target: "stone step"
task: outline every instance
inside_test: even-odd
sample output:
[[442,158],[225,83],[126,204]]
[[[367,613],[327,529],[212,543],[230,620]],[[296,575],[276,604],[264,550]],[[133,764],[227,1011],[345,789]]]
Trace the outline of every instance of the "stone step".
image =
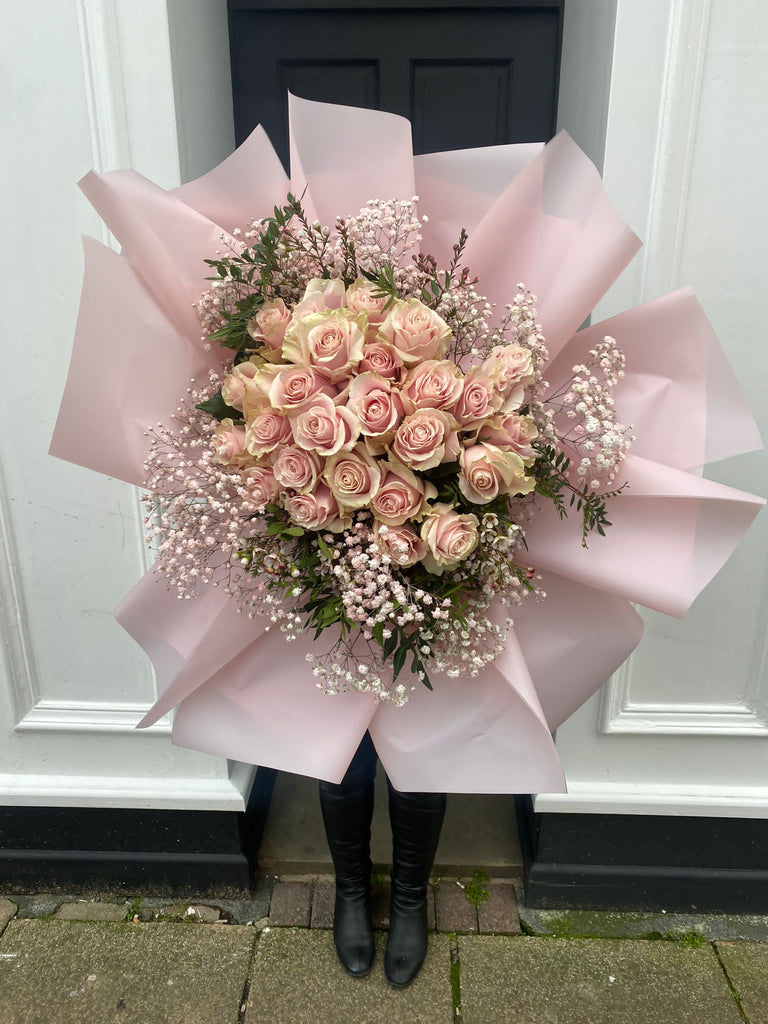
[[[453,794],[449,796],[445,822],[433,871],[434,875],[466,875],[482,867],[491,876],[520,878],[522,873],[522,860],[513,797],[505,795],[477,795]],[[260,850],[259,863],[263,870],[276,874],[320,874],[333,873],[321,818],[316,780],[281,772],[277,778]],[[387,872],[391,864],[391,835],[388,818],[386,782],[383,771],[377,773],[375,807],[372,829],[372,857],[375,872]]]

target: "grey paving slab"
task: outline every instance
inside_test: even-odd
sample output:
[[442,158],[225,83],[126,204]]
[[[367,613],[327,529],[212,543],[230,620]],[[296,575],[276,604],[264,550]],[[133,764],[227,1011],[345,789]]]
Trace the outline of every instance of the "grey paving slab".
[[55,920],[106,921],[115,922],[125,920],[128,909],[127,905],[102,902],[74,901],[76,902],[65,903],[57,910],[54,916]]
[[742,1024],[742,1019],[712,945],[690,948],[681,943],[643,940],[607,940],[485,936],[459,936],[462,1024],[703,1024]]
[[346,974],[337,959],[330,931],[278,929],[264,933],[259,942],[252,968],[249,1007],[245,1016],[245,1024],[386,1024],[452,1024],[453,1014],[450,980],[450,952],[447,937],[431,936],[429,953],[421,973],[408,989],[397,990],[388,985],[383,972],[383,954],[386,935],[377,933],[377,956],[371,974],[361,979],[353,979]]
[[616,938],[627,937],[671,937],[695,932],[710,940],[721,939],[725,940],[740,939],[768,941],[768,915],[677,914],[658,912],[623,912],[580,910],[545,910],[527,907],[520,892],[518,899],[519,916],[529,934]]
[[253,923],[268,916],[269,905],[274,882],[273,877],[261,875],[256,878],[251,898],[239,900],[231,899],[218,899],[213,901],[213,905],[220,908],[225,916],[234,924],[246,924]]
[[0,932],[1,934],[7,924],[15,915],[18,909],[16,903],[4,898],[0,897]]
[[52,915],[64,902],[76,900],[76,896],[68,894],[43,893],[13,895],[14,900],[18,905],[18,917],[23,918],[29,917],[36,918]]
[[768,943],[752,942],[717,942],[716,947],[726,971],[740,998],[742,1007],[750,1024],[768,1024]]
[[11,921],[0,939],[0,1021],[4,1024],[177,1024],[233,1024],[237,1020],[255,938],[254,930],[245,927],[184,924],[141,924],[27,920]]

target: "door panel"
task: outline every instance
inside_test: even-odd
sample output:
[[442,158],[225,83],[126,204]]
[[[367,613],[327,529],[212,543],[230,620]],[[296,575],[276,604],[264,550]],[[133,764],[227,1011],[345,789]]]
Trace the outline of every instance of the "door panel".
[[428,10],[369,4],[351,9],[273,10],[259,4],[230,0],[230,36],[236,133],[240,143],[257,124],[262,122],[287,167],[287,90],[310,99],[393,111],[412,120],[415,153],[548,139],[554,131],[562,13],[562,3],[523,7],[510,3],[501,8],[438,6]]

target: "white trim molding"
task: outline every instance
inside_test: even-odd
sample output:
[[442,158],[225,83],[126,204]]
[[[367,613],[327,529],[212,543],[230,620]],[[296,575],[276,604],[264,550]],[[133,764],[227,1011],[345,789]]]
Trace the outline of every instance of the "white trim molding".
[[37,701],[38,691],[32,645],[28,630],[21,583],[17,569],[18,559],[4,476],[0,466],[0,689],[5,689],[8,695],[12,720],[18,722]]
[[94,776],[23,774],[0,774],[0,805],[20,806],[99,807],[244,811],[255,773],[254,766],[232,764],[228,777],[216,779],[139,777],[135,776]]
[[661,100],[654,170],[642,262],[641,299],[646,300],[674,289],[680,285],[680,265],[685,232],[695,148],[700,115],[703,75],[707,49],[711,0],[673,0],[667,43],[666,69]]
[[[138,724],[150,709],[151,705],[135,703],[124,703],[50,700],[40,699],[21,719],[14,728],[16,732],[47,731],[85,733],[133,733]],[[168,735],[171,731],[171,719],[168,714],[153,725],[141,731],[147,735]]]
[[768,786],[736,787],[711,785],[665,784],[655,782],[644,784],[619,783],[613,784],[601,781],[568,783],[567,794],[539,794],[534,797],[534,809],[536,813],[592,813],[660,815],[682,815],[716,817],[768,818]]
[[742,701],[736,700],[725,702],[703,702],[675,704],[633,699],[631,692],[633,660],[631,656],[602,689],[598,725],[601,734],[614,734],[618,733],[644,735],[653,734],[748,736],[768,737],[768,715],[764,700],[759,691],[762,676],[753,676],[750,681],[750,691]]

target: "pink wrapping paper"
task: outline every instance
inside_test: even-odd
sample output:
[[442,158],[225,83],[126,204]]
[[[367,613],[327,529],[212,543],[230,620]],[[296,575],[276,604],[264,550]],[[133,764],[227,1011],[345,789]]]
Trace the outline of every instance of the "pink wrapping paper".
[[[563,792],[566,787],[551,733],[618,668],[640,640],[642,625],[630,601],[679,617],[726,561],[763,500],[708,481],[694,471],[706,462],[760,446],[759,435],[722,350],[692,293],[684,289],[584,330],[577,329],[641,244],[613,210],[593,165],[563,132],[551,142],[412,157],[409,123],[393,115],[290,98],[290,183],[260,127],[221,167],[168,193],[129,171],[87,176],[82,186],[124,248],[119,256],[86,239],[86,276],[72,362],[50,452],[62,458],[138,484],[148,449],[145,428],[171,415],[189,379],[227,358],[219,349],[204,352],[193,308],[208,270],[201,261],[220,247],[219,234],[269,213],[290,188],[324,224],[355,211],[370,198],[421,197],[420,210],[430,216],[422,245],[444,262],[462,225],[471,233],[466,260],[489,298],[503,306],[520,280],[535,292],[552,361],[545,376],[556,384],[605,333],[615,336],[627,355],[627,374],[616,396],[620,413],[639,438],[625,466],[628,489],[610,505],[611,530],[582,549],[576,517],[562,524],[547,506],[527,528],[531,564],[543,573],[547,601],[514,609],[515,626],[503,656],[476,679],[456,680],[436,675],[434,693],[419,686],[404,708],[381,707],[358,692],[327,697],[318,690],[304,659],[312,644],[305,635],[290,645],[263,623],[238,612],[221,589],[203,588],[196,601],[182,601],[148,574],[116,610],[117,619],[146,651],[156,669],[160,698],[140,725],[147,726],[176,706],[173,742],[209,753],[339,782],[367,727],[392,783],[399,789],[463,792]],[[102,383],[96,395],[88,387],[95,372]]]

